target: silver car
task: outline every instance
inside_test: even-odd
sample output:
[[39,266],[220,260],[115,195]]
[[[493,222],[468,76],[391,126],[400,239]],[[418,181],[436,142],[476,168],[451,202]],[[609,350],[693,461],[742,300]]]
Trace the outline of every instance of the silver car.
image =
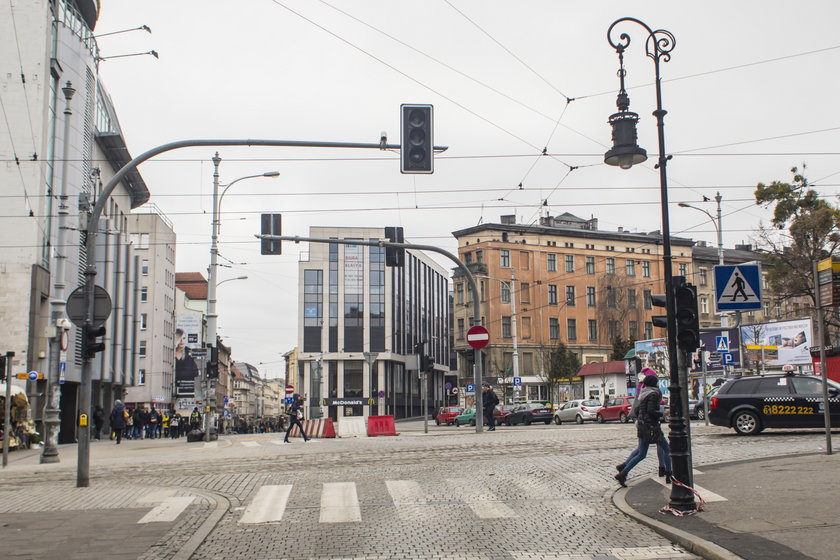
[[581,424],[585,421],[595,421],[597,416],[598,411],[602,406],[599,400],[594,399],[588,400],[579,399],[563,403],[553,416],[554,423],[559,425],[563,422],[575,421],[576,423]]

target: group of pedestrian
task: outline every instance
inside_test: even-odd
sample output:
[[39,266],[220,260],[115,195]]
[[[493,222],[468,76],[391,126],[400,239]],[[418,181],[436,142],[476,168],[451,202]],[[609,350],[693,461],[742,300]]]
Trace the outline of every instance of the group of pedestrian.
[[[178,439],[187,425],[186,419],[181,417],[176,411],[164,410],[156,410],[153,405],[150,409],[137,407],[133,409],[127,408],[121,400],[116,400],[109,418],[110,422],[111,437],[118,445],[123,438],[138,440],[142,439],[169,438]],[[93,419],[96,431],[95,438],[100,439],[105,417],[104,411],[101,406],[97,406],[93,414]]]

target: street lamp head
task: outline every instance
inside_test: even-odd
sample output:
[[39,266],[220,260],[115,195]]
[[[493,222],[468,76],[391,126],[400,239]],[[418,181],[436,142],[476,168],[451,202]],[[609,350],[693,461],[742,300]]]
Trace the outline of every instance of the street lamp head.
[[279,171],[269,171],[271,172],[266,172],[262,174],[262,176],[267,177],[277,177],[281,174],[280,173]]
[[629,98],[623,88],[623,78],[622,87],[617,99],[618,112],[611,115],[608,120],[612,128],[613,148],[606,152],[604,160],[607,165],[616,166],[622,169],[630,169],[633,165],[647,161],[647,151],[637,145],[637,134],[636,125],[639,119],[639,115],[629,110]]
[[677,204],[679,207],[688,208],[692,208],[692,206],[686,203],[681,202]]

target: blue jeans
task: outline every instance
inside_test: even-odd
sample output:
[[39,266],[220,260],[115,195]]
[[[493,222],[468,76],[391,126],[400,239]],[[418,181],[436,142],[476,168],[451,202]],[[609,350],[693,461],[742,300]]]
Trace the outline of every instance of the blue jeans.
[[[645,442],[639,437],[637,448],[632,451],[625,462],[625,466],[621,472],[626,475],[640,462],[645,458],[650,444]],[[672,472],[672,467],[670,453],[670,446],[663,432],[661,433],[659,441],[656,444],[659,463],[667,472]]]

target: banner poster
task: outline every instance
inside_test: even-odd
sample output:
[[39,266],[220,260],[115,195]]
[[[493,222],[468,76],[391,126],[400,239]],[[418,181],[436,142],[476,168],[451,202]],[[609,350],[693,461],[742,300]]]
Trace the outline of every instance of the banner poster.
[[199,373],[199,366],[192,354],[196,350],[202,350],[201,341],[201,315],[180,315],[176,317],[175,346],[175,397],[193,397],[195,393],[195,381]]
[[740,330],[747,359],[751,364],[760,364],[763,358],[765,367],[780,367],[786,365],[811,365],[811,359],[809,348],[812,344],[812,322],[809,318],[742,326]]
[[[728,348],[733,357],[731,366],[736,367],[740,365],[741,351],[740,334],[738,329],[733,328],[723,333],[719,332],[715,333],[701,333],[700,338],[706,364],[706,369],[707,373],[721,373],[724,371],[723,354],[717,347],[718,337],[724,336],[728,338]],[[690,371],[692,375],[702,373],[702,365],[699,352],[692,354],[692,358]]]
[[665,338],[654,339],[639,341],[635,341],[635,348],[636,356],[641,362],[641,368],[650,368],[656,371],[659,378],[659,387],[665,397],[669,394],[669,365],[667,344]]

